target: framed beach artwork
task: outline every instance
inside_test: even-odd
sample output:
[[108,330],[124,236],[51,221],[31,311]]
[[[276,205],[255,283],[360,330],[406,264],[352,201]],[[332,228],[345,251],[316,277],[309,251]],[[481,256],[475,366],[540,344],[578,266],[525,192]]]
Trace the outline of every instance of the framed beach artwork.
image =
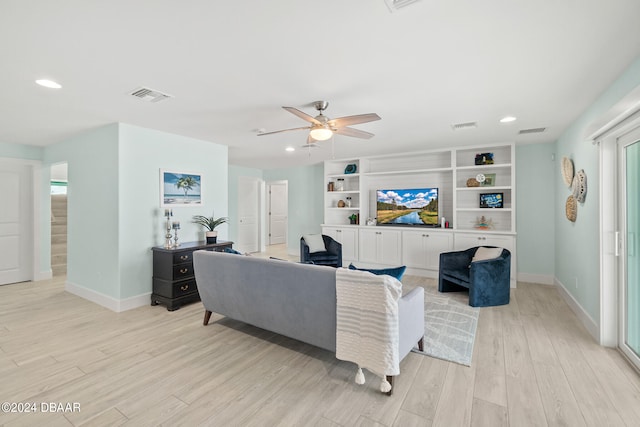
[[202,206],[202,175],[197,173],[178,172],[160,169],[160,207],[190,206]]

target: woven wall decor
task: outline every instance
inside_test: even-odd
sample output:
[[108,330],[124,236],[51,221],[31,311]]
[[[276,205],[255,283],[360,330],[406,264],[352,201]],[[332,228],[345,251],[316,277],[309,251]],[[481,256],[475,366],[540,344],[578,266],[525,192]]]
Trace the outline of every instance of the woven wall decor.
[[575,222],[577,217],[577,202],[573,195],[571,195],[567,198],[565,207],[566,215],[567,219],[572,222]]
[[582,168],[581,170],[577,172],[573,179],[572,186],[572,193],[575,198],[577,202],[582,203],[585,201],[587,190],[587,179],[586,174]]
[[574,166],[572,160],[565,156],[562,159],[561,166],[561,170],[564,182],[567,186],[571,188],[574,176]]

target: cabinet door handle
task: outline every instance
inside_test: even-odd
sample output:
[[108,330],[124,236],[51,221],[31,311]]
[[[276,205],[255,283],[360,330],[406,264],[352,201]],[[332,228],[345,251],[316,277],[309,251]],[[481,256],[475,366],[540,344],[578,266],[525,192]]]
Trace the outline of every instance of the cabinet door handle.
[[180,289],[183,291],[185,291],[189,289],[189,285],[183,285],[185,286],[181,286]]
[[185,260],[189,259],[189,256],[187,255],[184,255],[180,256],[180,258],[181,260]]
[[187,273],[188,272],[188,268],[182,268],[184,269],[180,269],[180,273],[183,274]]
[[341,230],[336,230],[337,233],[341,233],[343,231]]

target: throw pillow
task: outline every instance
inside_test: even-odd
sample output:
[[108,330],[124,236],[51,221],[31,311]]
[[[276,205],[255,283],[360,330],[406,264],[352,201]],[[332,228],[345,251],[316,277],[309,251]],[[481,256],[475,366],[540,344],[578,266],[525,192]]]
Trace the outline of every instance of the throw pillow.
[[402,266],[393,268],[378,269],[374,269],[358,268],[351,263],[348,268],[352,270],[367,271],[377,275],[389,275],[395,278],[400,281],[401,280],[406,269],[406,266]]
[[324,242],[322,235],[318,234],[313,234],[311,235],[304,235],[303,238],[305,242],[309,247],[309,252],[312,253],[321,252],[325,252],[326,250]]
[[503,248],[497,248],[479,247],[476,251],[475,255],[472,259],[472,262],[485,260],[497,258],[502,254]]
[[226,253],[242,255],[240,254],[242,253],[232,248],[226,247],[225,246],[224,251]]

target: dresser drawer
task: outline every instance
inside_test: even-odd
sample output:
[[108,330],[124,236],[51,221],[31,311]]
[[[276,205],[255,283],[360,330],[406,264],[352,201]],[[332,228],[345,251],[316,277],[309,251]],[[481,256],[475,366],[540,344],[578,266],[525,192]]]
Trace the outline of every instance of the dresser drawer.
[[193,264],[191,263],[187,263],[183,264],[173,265],[173,280],[179,280],[186,279],[194,275]]
[[190,252],[180,252],[173,254],[173,264],[179,264],[183,263],[192,262],[193,258],[193,251],[188,251]]
[[191,279],[177,282],[172,282],[159,279],[154,279],[154,294],[156,294],[168,298],[177,298],[186,295],[197,293],[197,286],[195,280]]

